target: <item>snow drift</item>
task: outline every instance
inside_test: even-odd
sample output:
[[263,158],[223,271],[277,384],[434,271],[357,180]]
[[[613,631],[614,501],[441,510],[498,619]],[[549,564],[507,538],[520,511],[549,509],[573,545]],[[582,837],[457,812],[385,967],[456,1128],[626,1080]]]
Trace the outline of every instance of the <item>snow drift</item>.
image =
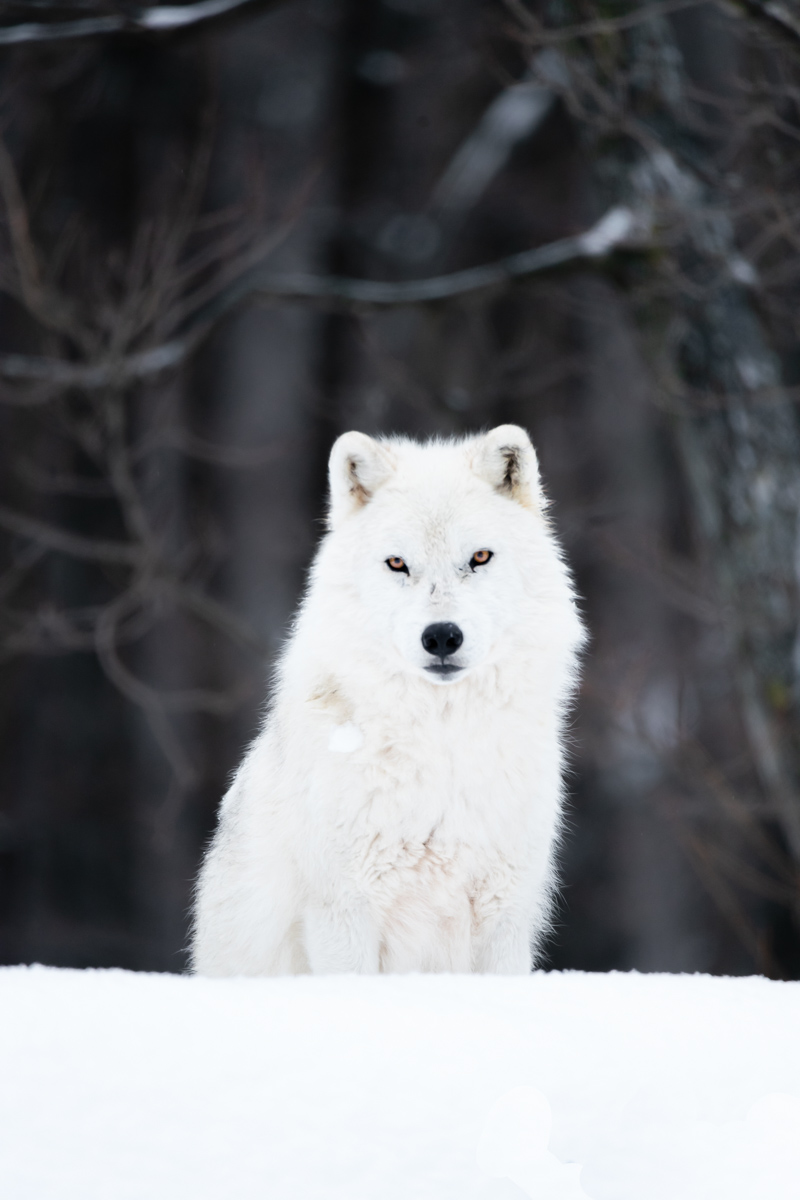
[[795,1200],[800,1175],[800,985],[748,979],[622,974],[537,973],[529,977],[398,976],[211,980],[110,971],[67,971],[36,967],[0,969],[0,1192],[5,1200],[256,1200],[446,1200],[506,1200],[528,1196],[543,1200]]

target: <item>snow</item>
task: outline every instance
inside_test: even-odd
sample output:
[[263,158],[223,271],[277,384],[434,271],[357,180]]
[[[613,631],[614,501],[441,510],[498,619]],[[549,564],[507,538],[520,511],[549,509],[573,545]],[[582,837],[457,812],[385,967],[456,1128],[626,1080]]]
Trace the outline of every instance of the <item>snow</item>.
[[615,207],[606,213],[594,226],[581,236],[586,255],[602,256],[623,242],[636,226],[636,218],[633,212],[625,207]]
[[208,1200],[329,1200],[510,1200],[524,1196],[557,1200],[796,1200],[800,1178],[800,984],[748,979],[626,974],[537,973],[529,977],[400,976],[213,980],[163,975],[16,967],[0,969],[0,1190],[4,1200]]

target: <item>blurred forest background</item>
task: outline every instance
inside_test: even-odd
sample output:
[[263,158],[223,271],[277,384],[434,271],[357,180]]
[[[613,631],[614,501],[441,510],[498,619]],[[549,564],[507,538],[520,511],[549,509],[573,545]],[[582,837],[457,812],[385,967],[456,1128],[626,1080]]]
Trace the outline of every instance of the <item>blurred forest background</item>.
[[145,6],[107,0],[20,0],[0,5],[0,961],[182,970],[192,880],[225,783],[257,726],[267,679],[322,527],[327,451],[340,431],[462,434],[510,420],[530,429],[593,636],[576,715],[562,906],[546,964],[556,967],[800,975],[800,427],[800,9],[789,0],[221,0]]

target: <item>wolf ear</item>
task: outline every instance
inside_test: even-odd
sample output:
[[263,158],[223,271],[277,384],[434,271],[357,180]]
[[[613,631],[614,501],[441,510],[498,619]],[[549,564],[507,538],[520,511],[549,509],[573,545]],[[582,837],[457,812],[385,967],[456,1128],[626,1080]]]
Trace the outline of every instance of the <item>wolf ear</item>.
[[394,470],[394,462],[388,448],[368,436],[358,432],[348,432],[339,437],[332,448],[329,460],[329,477],[330,499],[328,523],[330,529],[336,529],[345,518],[365,505]]
[[542,511],[546,505],[540,483],[537,457],[526,430],[514,425],[503,425],[492,430],[476,443],[472,465],[477,474],[488,482],[500,493],[531,509]]

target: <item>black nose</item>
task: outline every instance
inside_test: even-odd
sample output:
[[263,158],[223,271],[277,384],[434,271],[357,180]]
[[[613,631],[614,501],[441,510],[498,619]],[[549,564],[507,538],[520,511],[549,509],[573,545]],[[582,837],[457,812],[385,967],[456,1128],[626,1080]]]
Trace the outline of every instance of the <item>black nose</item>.
[[463,643],[463,634],[457,625],[449,622],[431,624],[423,631],[421,640],[424,648],[429,654],[437,656],[442,659],[456,652]]

